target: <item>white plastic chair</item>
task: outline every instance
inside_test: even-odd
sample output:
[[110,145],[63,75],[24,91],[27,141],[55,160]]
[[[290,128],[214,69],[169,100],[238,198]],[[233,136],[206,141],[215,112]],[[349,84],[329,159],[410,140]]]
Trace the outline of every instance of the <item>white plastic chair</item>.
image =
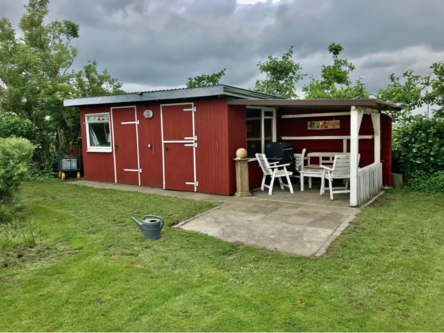
[[[275,178],[279,179],[281,189],[284,190],[284,186],[289,188],[292,195],[294,193],[292,185],[290,179],[290,177],[293,173],[289,171],[285,168],[291,164],[287,164],[277,165],[278,162],[269,163],[267,158],[265,154],[261,154],[257,153],[256,157],[263,172],[263,178],[261,186],[261,189],[263,192],[265,187],[269,188],[268,194],[272,196],[272,192]],[[265,185],[266,177],[271,175],[271,180],[270,185]],[[283,183],[281,177],[287,177],[288,185]]]
[[[333,164],[332,168],[322,165],[323,171],[321,182],[321,186],[320,195],[323,195],[325,191],[325,182],[326,178],[329,181],[330,199],[333,200],[333,193],[350,193],[349,185],[350,173],[350,154],[339,154],[335,155]],[[334,179],[345,179],[345,186],[341,187],[333,187],[332,184]],[[360,158],[360,153],[358,156],[358,165]]]
[[301,154],[294,154],[295,162],[295,168],[298,173],[299,171],[299,175],[294,174],[294,178],[299,178],[301,183],[301,177],[300,172],[303,171],[304,171],[304,161],[309,159],[306,157],[305,156],[306,150],[304,147]]

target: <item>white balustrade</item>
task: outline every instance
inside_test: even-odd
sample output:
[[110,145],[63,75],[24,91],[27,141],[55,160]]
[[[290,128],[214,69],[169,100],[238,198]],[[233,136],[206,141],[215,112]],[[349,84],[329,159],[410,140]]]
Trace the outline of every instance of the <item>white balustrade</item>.
[[375,196],[381,191],[383,186],[382,169],[382,163],[374,163],[358,170],[358,205],[361,205],[368,201]]

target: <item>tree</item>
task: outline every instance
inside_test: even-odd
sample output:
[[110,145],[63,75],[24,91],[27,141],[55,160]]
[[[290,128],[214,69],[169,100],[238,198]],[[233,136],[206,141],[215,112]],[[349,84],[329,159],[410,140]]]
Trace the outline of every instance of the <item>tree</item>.
[[[79,37],[79,26],[73,22],[67,20],[61,21],[57,20],[47,23],[48,6],[49,0],[29,0],[25,13],[21,19],[19,25],[21,32],[17,34],[12,28],[10,21],[6,18],[0,19],[0,110],[15,114],[24,119],[30,120],[38,130],[38,134],[34,142],[38,147],[34,155],[36,160],[42,164],[48,158],[52,151],[58,154],[64,152],[68,143],[80,136],[79,123],[79,113],[77,109],[63,107],[63,98],[84,96],[84,93],[99,94],[103,95],[121,93],[120,84],[105,71],[101,75],[97,71],[95,62],[87,64],[82,71],[76,73],[70,70],[78,51],[70,44]],[[88,83],[81,84],[82,80]]]
[[431,74],[423,80],[429,85],[424,84],[425,87],[430,87],[433,89],[429,92],[427,88],[424,98],[424,102],[428,105],[435,105],[440,108],[433,110],[434,112],[433,117],[437,119],[444,119],[444,62],[439,62],[433,64],[430,68],[433,70]]
[[329,53],[331,53],[333,57],[333,65],[326,66],[322,65],[321,80],[317,80],[313,77],[311,78],[311,82],[302,89],[306,94],[305,99],[348,99],[369,98],[370,94],[365,88],[365,86],[360,77],[353,86],[350,77],[350,73],[356,69],[355,65],[354,65],[346,59],[340,59],[339,55],[345,49],[339,44],[332,43],[328,48]]
[[199,76],[193,77],[188,78],[188,81],[186,85],[187,87],[188,88],[205,87],[218,85],[220,80],[225,74],[226,69],[224,69],[220,71],[221,72],[211,74],[209,75],[203,74]]
[[[57,99],[60,101],[70,98],[78,98],[96,96],[104,96],[112,94],[120,94],[125,92],[121,88],[122,84],[118,80],[114,78],[105,69],[101,74],[97,69],[97,65],[96,61],[89,61],[88,64],[83,67],[83,69],[77,72],[72,72],[69,78],[69,85],[60,88],[57,94]],[[65,143],[75,142],[80,136],[80,127],[79,110],[76,108],[63,108],[62,117],[67,126],[64,130],[64,137]]]
[[402,76],[396,77],[394,73],[389,76],[390,82],[386,89],[380,89],[378,93],[378,98],[384,101],[395,103],[399,103],[403,109],[401,112],[397,111],[386,111],[392,118],[395,123],[404,124],[414,120],[412,117],[412,110],[413,110],[422,106],[424,102],[423,92],[425,87],[423,78],[421,76],[413,74],[413,70],[409,70],[402,74]]
[[305,75],[301,73],[302,67],[292,59],[293,55],[293,46],[291,46],[288,52],[287,52],[282,55],[282,59],[272,57],[271,55],[268,56],[267,61],[257,63],[261,73],[266,73],[266,80],[256,80],[255,90],[257,91],[279,96],[290,99],[299,97],[296,93],[296,83],[302,79]]

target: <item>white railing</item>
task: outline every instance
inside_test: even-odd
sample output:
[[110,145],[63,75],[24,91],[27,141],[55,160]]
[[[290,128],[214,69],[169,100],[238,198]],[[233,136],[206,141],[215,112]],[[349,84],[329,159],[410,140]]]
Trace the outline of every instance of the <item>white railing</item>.
[[363,168],[358,170],[358,206],[363,204],[378,194],[381,190],[383,186],[382,171],[382,163],[374,163]]

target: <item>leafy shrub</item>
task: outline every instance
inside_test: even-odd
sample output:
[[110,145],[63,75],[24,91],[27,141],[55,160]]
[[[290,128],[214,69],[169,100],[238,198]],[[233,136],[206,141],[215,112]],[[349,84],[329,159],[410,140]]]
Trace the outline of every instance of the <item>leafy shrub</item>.
[[408,125],[400,127],[396,127],[393,132],[393,161],[394,171],[404,175],[406,183],[409,183],[410,179],[419,175],[428,174],[430,175],[440,171],[444,170],[444,121],[440,120],[427,120],[422,116],[416,116],[414,122]]
[[410,175],[410,177],[406,188],[413,191],[434,194],[440,193],[444,193],[444,171],[440,171],[430,174],[425,172],[419,171]]
[[24,180],[27,174],[27,167],[31,159],[34,147],[28,140],[21,138],[12,138],[4,139],[0,138],[0,206],[10,201],[15,191],[16,191],[22,180]]
[[49,153],[47,158],[44,163],[32,162],[29,163],[28,168],[27,181],[45,181],[54,179],[52,174],[55,169],[57,169],[57,157],[55,153]]
[[35,127],[30,120],[23,119],[14,114],[8,113],[0,113],[0,138],[19,137],[25,138],[31,140],[35,136],[36,132]]

